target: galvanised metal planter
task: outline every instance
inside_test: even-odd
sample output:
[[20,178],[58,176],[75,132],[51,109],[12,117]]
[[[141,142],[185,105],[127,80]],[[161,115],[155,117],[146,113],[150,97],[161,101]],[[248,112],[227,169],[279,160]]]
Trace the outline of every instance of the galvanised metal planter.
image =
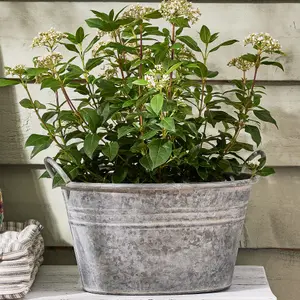
[[101,184],[72,182],[55,161],[47,157],[45,164],[50,174],[54,175],[53,168],[64,178],[66,185],[62,187],[74,242],[75,252],[84,290],[92,293],[111,294],[178,294],[207,292],[223,290],[231,285],[234,267],[251,187],[255,179],[196,184]]

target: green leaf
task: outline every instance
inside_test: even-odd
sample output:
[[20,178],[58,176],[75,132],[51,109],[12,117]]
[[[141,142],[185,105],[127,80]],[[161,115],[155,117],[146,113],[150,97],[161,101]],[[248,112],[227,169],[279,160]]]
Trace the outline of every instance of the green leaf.
[[144,17],[147,19],[157,19],[162,18],[162,17],[161,13],[157,10],[154,11],[145,15]]
[[119,146],[117,142],[110,142],[105,144],[102,150],[103,154],[108,157],[111,162],[117,155],[119,150]]
[[176,63],[169,68],[166,73],[167,74],[169,74],[174,71],[180,67],[180,64],[181,66],[183,62],[179,62],[177,63]]
[[61,83],[57,80],[53,78],[47,78],[43,80],[41,84],[41,89],[48,88],[53,89],[51,90],[56,91],[61,87]]
[[105,21],[110,21],[110,19],[109,15],[108,15],[105,13],[94,10],[91,10],[97,17]]
[[181,43],[174,43],[171,47],[171,49],[178,49],[176,50],[181,49],[183,48],[183,44]]
[[250,125],[246,125],[245,127],[245,131],[251,135],[252,139],[256,144],[258,147],[261,142],[261,137],[259,129],[255,126]]
[[82,132],[78,130],[74,130],[76,131],[69,132],[69,133],[65,135],[65,141],[67,142],[71,140],[72,139],[80,139],[84,140],[85,138],[85,134]]
[[52,139],[49,136],[36,134],[31,134],[33,135],[30,135],[25,144],[25,147],[32,146],[39,146],[49,142]]
[[203,43],[208,44],[210,41],[211,35],[210,31],[207,26],[203,25],[200,31],[200,37]]
[[269,111],[265,110],[253,110],[254,115],[259,119],[265,122],[268,122],[273,124],[278,128],[277,124],[275,120],[271,115]]
[[142,166],[148,171],[154,170],[153,169],[153,165],[151,160],[149,156],[150,155],[146,155],[142,157],[139,161]]
[[209,52],[213,52],[216,51],[221,47],[228,46],[233,44],[239,42],[238,40],[234,39],[233,40],[229,40],[225,42],[224,42],[217,46],[211,49]]
[[42,120],[46,123],[53,117],[58,113],[55,111],[47,111],[49,112],[45,112],[42,116]]
[[188,36],[178,36],[177,39],[178,39],[184,43],[193,50],[196,51],[200,52],[201,50],[198,46],[196,41],[190,37]]
[[81,115],[82,113],[83,118],[88,124],[92,132],[94,133],[98,130],[97,129],[101,124],[101,119],[100,117],[94,109],[88,108],[84,108],[80,110]]
[[149,154],[152,164],[152,169],[154,169],[163,164],[168,160],[172,152],[172,142],[170,141],[165,141],[161,139],[158,139],[151,141],[149,145]]
[[74,52],[79,53],[79,51],[75,45],[73,44],[63,43],[63,44],[67,50]]
[[22,107],[29,109],[34,109],[34,106],[31,100],[29,99],[23,99],[19,102]]
[[46,106],[37,100],[35,100],[34,103],[35,108],[40,109],[46,109]]
[[132,23],[134,20],[135,22],[135,19],[130,17],[122,19],[120,19],[116,21],[117,24],[122,26]]
[[50,144],[51,146],[52,141],[49,137],[49,140],[42,144],[41,144],[34,146],[34,147],[31,153],[31,158],[32,158],[38,154],[40,152],[48,148],[49,148]]
[[6,79],[0,79],[0,87],[5,87],[15,85],[20,84],[20,81],[16,80]]
[[150,131],[149,131],[145,133],[141,136],[141,140],[142,139],[144,140],[149,139],[155,136],[158,132],[157,130],[152,130]]
[[122,108],[124,108],[132,106],[136,103],[136,100],[128,100],[124,102],[122,106]]
[[270,65],[280,68],[283,72],[284,70],[284,69],[281,63],[273,61],[264,61],[260,63],[263,65]]
[[161,122],[161,126],[164,126],[162,127],[169,131],[175,132],[175,126],[174,119],[171,117],[165,117]]
[[111,20],[111,22],[114,18],[114,11],[112,8],[109,13],[109,20]]
[[257,55],[256,55],[249,53],[241,56],[242,58],[243,59],[250,62],[256,62],[257,60]]
[[211,35],[209,42],[210,43],[214,42],[218,37],[219,33],[215,33]]
[[183,17],[176,17],[178,18],[174,18],[170,20],[171,23],[178,27],[184,28],[188,28],[190,27],[189,24],[188,19],[187,19]]
[[128,168],[126,167],[121,166],[117,166],[112,177],[112,182],[115,183],[119,183],[123,182],[126,177],[128,172]]
[[87,47],[84,51],[84,53],[86,53],[92,49],[94,45],[98,42],[100,38],[97,36],[95,36],[92,41],[91,41]]
[[99,65],[103,62],[103,58],[99,57],[95,57],[97,58],[92,58],[87,61],[86,65],[86,69],[89,71],[93,69]]
[[71,122],[77,122],[77,118],[73,112],[74,111],[68,110],[62,110],[64,111],[60,111],[58,117],[59,120]]
[[102,19],[95,18],[91,18],[86,20],[87,25],[92,28],[97,28],[103,31],[108,32],[114,31],[120,27],[120,24],[116,23],[118,22],[113,22],[109,21],[109,22],[101,20]]
[[82,43],[82,42],[84,38],[84,31],[82,27],[79,27],[76,32],[76,41],[78,44]]
[[253,151],[253,145],[246,143],[236,142],[230,149],[230,151],[239,151],[243,149],[247,150],[248,151]]
[[48,69],[46,68],[27,68],[26,70],[26,74],[29,76],[37,76],[41,74],[49,72],[48,71]]
[[136,85],[144,86],[148,84],[148,81],[143,79],[139,79],[132,82],[132,83]]
[[49,171],[45,171],[40,175],[39,179],[46,178],[51,178],[51,177],[48,172]]
[[150,106],[156,115],[160,115],[159,114],[162,109],[164,101],[163,96],[162,94],[157,94],[155,95],[154,95],[150,102]]
[[125,136],[131,132],[135,130],[135,128],[131,126],[125,126],[118,128],[117,132],[118,134],[118,139],[119,139],[124,136]]
[[56,173],[53,179],[52,183],[52,187],[53,189],[59,187],[63,186],[65,183],[64,181],[58,173]]
[[257,175],[264,176],[268,176],[272,174],[275,174],[275,170],[273,168],[269,167],[264,167],[264,168],[258,171],[257,174]]
[[218,76],[219,72],[217,71],[212,71],[208,70],[207,75],[208,78],[216,78],[214,77]]
[[93,158],[93,154],[97,148],[99,144],[100,138],[97,134],[88,134],[85,139],[84,142],[84,151],[87,156],[91,159]]
[[67,39],[73,43],[76,43],[76,39],[75,35],[74,35],[70,33],[66,33],[67,37]]
[[197,68],[194,70],[197,76],[199,76],[201,78],[206,78],[208,74],[208,70],[206,66],[202,63],[201,62],[197,62]]

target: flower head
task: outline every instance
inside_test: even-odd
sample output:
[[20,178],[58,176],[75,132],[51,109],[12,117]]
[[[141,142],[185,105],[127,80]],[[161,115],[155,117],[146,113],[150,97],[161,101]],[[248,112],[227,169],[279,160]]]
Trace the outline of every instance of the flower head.
[[101,41],[99,42],[93,47],[92,52],[92,56],[95,57],[99,57],[101,53],[102,54],[104,53],[101,51],[105,49],[101,47],[105,47],[110,41],[111,43],[110,39],[109,41]]
[[5,67],[6,72],[4,73],[7,75],[20,76],[24,74],[25,72],[25,67],[26,69],[25,65],[21,64],[20,64],[13,67]]
[[244,43],[245,46],[249,44],[250,44],[257,50],[261,52],[270,53],[282,53],[282,48],[278,40],[273,39],[270,34],[261,32],[262,33],[253,33],[249,35],[249,36],[245,38]]
[[163,0],[161,4],[160,5],[160,11],[162,15],[166,20],[170,21],[175,18],[182,17],[186,19],[193,24],[197,22],[200,18],[201,14],[199,9],[193,7],[192,3],[186,0]]
[[129,18],[140,19],[144,19],[146,15],[154,11],[154,8],[150,7],[143,6],[138,3],[136,4],[131,6],[123,13],[122,18]]
[[105,65],[103,74],[102,75],[104,78],[108,80],[112,78],[117,76],[118,75],[117,68],[115,68],[110,65]]
[[178,54],[177,54],[180,59],[189,59],[196,60],[196,57],[194,53],[188,48],[184,45],[183,46],[178,52]]
[[162,74],[163,69],[161,65],[156,65],[155,69],[150,70],[146,73],[145,78],[148,82],[147,87],[150,88],[155,88],[156,90],[160,90],[169,86],[170,76],[167,74]]
[[54,28],[49,28],[51,29],[45,32],[40,32],[37,37],[34,38],[32,44],[32,48],[37,47],[46,47],[52,49],[64,38],[66,37],[66,34],[63,33],[55,30]]
[[44,57],[36,57],[34,60],[34,62],[37,67],[44,68],[53,69],[63,58],[63,57],[60,53],[56,52],[52,52],[48,54],[43,56]]
[[228,66],[232,67],[233,66],[240,70],[245,71],[247,71],[250,70],[253,66],[254,68],[255,64],[254,62],[250,62],[244,59],[243,58],[241,55],[240,57],[234,58],[228,63]]

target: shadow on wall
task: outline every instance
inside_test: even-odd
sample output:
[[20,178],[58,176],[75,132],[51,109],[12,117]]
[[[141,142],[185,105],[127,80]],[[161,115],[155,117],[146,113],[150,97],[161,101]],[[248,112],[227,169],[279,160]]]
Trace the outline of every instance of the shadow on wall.
[[[27,121],[22,121],[21,114],[26,111],[17,109],[19,100],[16,92],[19,87],[8,87],[0,89],[0,187],[2,190],[4,199],[5,221],[24,221],[28,219],[36,219],[45,227],[43,236],[47,236],[46,243],[52,245],[54,241],[58,245],[66,245],[66,242],[60,238],[59,230],[55,220],[53,208],[49,204],[46,197],[46,193],[41,181],[38,180],[39,175],[42,171],[44,165],[34,165],[26,163],[26,154],[24,148],[24,142],[22,132]],[[3,59],[0,47],[0,78],[4,76],[4,72]],[[54,201],[56,199],[49,199]]]

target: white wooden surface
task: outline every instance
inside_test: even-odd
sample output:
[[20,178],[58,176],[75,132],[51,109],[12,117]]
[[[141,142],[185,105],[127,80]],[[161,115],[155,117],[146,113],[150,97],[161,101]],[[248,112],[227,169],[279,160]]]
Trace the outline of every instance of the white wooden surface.
[[151,300],[225,300],[277,300],[271,291],[265,273],[264,268],[260,266],[236,266],[233,282],[232,286],[227,290],[222,292],[190,295],[154,296],[124,296],[102,295],[91,294],[83,292],[80,288],[78,272],[76,266],[42,266],[40,270],[32,290],[24,299],[47,300]]

